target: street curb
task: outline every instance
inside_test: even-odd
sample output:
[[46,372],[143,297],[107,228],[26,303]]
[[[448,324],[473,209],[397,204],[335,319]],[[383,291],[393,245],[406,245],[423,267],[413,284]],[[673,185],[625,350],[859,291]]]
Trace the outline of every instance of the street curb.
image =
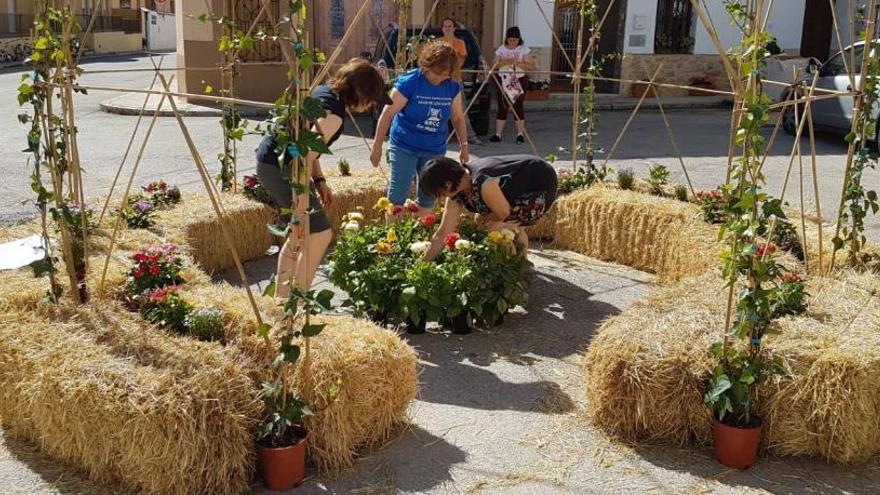
[[[148,52],[138,51],[127,51],[125,52],[113,52],[97,54],[89,54],[81,56],[81,61],[84,61],[108,57],[124,56],[129,55],[148,55]],[[24,61],[17,61],[15,62],[11,62],[0,64],[0,70],[19,68],[26,68]]]

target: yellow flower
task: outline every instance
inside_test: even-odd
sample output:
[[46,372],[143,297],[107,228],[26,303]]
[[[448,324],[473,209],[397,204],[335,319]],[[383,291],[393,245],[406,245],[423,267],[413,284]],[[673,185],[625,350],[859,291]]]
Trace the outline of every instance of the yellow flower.
[[513,242],[515,238],[515,233],[512,231],[508,229],[502,229],[500,232],[504,238],[507,242]]
[[376,252],[383,255],[388,255],[394,253],[395,246],[393,242],[389,242],[384,240],[380,240],[376,245]]
[[374,209],[379,210],[384,210],[390,213],[390,210],[394,207],[390,201],[387,197],[382,197],[375,203]]
[[396,232],[392,229],[390,229],[387,234],[386,237],[387,241],[392,243],[396,241],[397,240],[397,236]]
[[491,231],[488,235],[489,242],[496,244],[502,244],[505,240],[505,236],[499,231]]
[[364,220],[364,215],[360,212],[351,212],[347,215],[347,219],[350,221],[360,222]]

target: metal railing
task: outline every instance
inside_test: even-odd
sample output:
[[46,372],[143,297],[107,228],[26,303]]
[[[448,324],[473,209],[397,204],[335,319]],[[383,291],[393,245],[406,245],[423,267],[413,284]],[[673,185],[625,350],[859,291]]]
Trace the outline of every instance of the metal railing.
[[[127,34],[142,33],[140,15],[131,17],[109,16],[96,16],[92,32],[107,32],[120,31]],[[34,16],[22,14],[0,14],[0,38],[23,37],[28,37],[34,22]],[[92,16],[86,14],[76,16],[83,29],[89,25]]]

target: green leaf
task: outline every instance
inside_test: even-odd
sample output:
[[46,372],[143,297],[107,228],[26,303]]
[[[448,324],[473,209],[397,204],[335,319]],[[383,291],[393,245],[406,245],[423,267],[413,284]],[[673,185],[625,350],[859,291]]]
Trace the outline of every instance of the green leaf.
[[732,385],[726,373],[713,378],[711,382],[711,389],[706,393],[706,402],[714,402],[723,394],[730,389]]
[[304,325],[302,329],[302,335],[305,337],[314,337],[320,334],[326,326],[326,324],[310,324],[308,325]]
[[257,335],[263,338],[267,337],[272,326],[267,323],[261,323],[257,328]]
[[239,40],[241,49],[246,52],[253,50],[255,41],[253,37],[249,35],[246,35]]
[[324,309],[327,310],[332,309],[332,300],[335,295],[333,291],[326,289],[319,291],[315,298],[316,302]]

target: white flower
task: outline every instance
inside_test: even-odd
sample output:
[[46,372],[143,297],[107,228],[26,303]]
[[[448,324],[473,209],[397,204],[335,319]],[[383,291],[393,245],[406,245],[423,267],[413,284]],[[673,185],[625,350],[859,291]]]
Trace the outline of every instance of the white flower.
[[360,212],[350,212],[347,216],[349,220],[355,222],[359,222],[364,220],[364,215]]
[[431,242],[425,241],[418,241],[420,242],[415,242],[410,245],[410,250],[415,254],[419,255],[423,254],[427,252],[431,246]]
[[346,231],[354,231],[359,230],[360,226],[359,222],[353,221],[349,221],[343,225],[343,230]]
[[467,250],[473,247],[473,243],[470,241],[463,239],[461,239],[455,242],[455,249],[458,250]]
[[500,231],[506,241],[511,242],[515,239],[515,233],[512,231],[508,229],[503,229]]

